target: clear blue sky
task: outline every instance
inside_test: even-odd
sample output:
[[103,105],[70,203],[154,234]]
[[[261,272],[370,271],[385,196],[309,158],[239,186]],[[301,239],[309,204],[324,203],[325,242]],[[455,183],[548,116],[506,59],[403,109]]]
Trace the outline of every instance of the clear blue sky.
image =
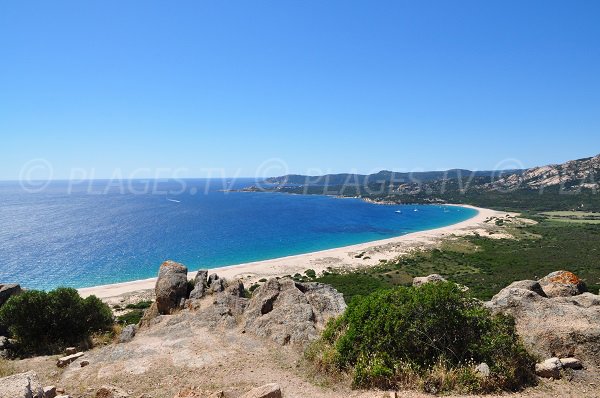
[[[400,170],[453,168],[490,169],[505,158],[517,158],[525,167],[600,154],[600,1],[280,1],[0,1],[0,179],[16,179],[27,160],[44,158],[53,166],[54,178],[69,178],[72,168],[96,171],[94,177],[111,178],[116,167],[126,175],[137,168],[185,168],[184,177],[201,177],[207,168],[223,168],[226,174],[253,176],[257,167],[269,158],[282,158],[291,172]],[[271,174],[280,174],[276,167],[269,166]]]

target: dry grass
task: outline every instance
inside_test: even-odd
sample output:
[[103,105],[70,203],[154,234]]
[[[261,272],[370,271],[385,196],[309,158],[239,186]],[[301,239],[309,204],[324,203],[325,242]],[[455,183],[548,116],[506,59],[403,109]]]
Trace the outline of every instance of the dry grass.
[[4,377],[9,376],[16,373],[16,369],[12,361],[6,359],[0,358],[0,378]]

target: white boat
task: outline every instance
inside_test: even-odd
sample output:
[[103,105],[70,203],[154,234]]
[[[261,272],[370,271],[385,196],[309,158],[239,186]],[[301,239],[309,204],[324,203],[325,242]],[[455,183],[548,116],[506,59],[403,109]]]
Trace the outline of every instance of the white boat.
[[414,209],[414,212],[417,212],[418,210],[419,209]]
[[167,198],[168,201],[176,203],[180,203],[180,201],[178,200]]
[[395,213],[402,213],[402,211],[400,210],[396,210]]

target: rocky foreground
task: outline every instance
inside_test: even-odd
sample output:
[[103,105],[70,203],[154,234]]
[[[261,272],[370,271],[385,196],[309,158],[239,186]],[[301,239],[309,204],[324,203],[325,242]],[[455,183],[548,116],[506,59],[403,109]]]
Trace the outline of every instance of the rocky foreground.
[[[155,290],[156,300],[139,325],[124,328],[116,342],[85,352],[72,352],[62,358],[42,357],[19,361],[18,367],[26,372],[0,379],[0,398],[34,397],[38,398],[69,397],[146,397],[190,398],[197,397],[374,397],[393,396],[397,393],[350,390],[343,381],[335,385],[323,386],[317,384],[318,375],[311,374],[302,359],[302,348],[318,337],[327,320],[342,313],[346,307],[342,295],[328,285],[273,278],[264,283],[248,298],[244,297],[244,285],[239,281],[227,281],[214,274],[198,273],[191,291],[187,281],[187,269],[181,264],[167,262],[162,265]],[[525,396],[566,396],[599,397],[598,372],[600,360],[600,296],[586,292],[585,284],[570,272],[558,271],[538,281],[518,281],[502,290],[485,305],[493,311],[513,315],[517,330],[529,350],[540,358],[535,370],[541,379],[540,386],[518,394]],[[415,279],[415,286],[444,279],[434,275]],[[415,397],[424,395],[414,392],[400,392],[401,396]]]

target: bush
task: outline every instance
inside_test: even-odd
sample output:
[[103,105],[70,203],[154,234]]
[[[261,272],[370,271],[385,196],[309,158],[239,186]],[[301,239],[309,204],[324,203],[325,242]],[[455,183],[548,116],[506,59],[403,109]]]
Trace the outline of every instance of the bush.
[[149,308],[152,304],[154,302],[150,301],[139,301],[141,302],[127,304],[125,308],[128,309],[145,309]]
[[309,269],[305,271],[305,275],[310,278],[313,279],[317,277],[316,273],[313,269]]
[[[516,334],[513,320],[504,316],[493,315],[478,302],[472,299],[454,284],[448,283],[426,284],[418,288],[400,287],[389,290],[378,291],[366,297],[360,297],[352,301],[344,314],[335,320],[330,321],[321,338],[307,353],[322,370],[333,372],[345,371],[351,373],[354,387],[420,387],[429,392],[457,391],[468,392],[487,392],[500,389],[516,390],[535,381],[533,372],[534,360],[523,347]],[[490,366],[491,376],[484,379],[475,372],[474,367],[484,361]]]
[[132,324],[135,325],[139,324],[144,314],[144,310],[140,309],[134,309],[124,314],[117,317],[117,322],[123,326],[124,326]]
[[56,352],[68,346],[77,345],[87,340],[92,333],[110,330],[113,324],[113,319],[111,309],[95,296],[81,298],[76,290],[71,288],[59,288],[49,292],[31,290],[10,298],[0,309],[0,323],[5,324],[10,333],[18,342],[18,346],[24,354],[43,354]]

